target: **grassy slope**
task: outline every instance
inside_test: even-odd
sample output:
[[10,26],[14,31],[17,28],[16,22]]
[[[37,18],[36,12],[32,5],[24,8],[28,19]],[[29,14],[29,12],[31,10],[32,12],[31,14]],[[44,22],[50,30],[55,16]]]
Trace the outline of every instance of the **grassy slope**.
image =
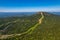
[[[19,40],[20,39],[20,40],[60,40],[60,16],[52,15],[51,14],[46,14],[46,13],[44,14],[45,17],[42,24],[40,25],[34,30],[32,34],[26,34],[21,36],[16,36],[12,38],[10,38],[5,40]],[[31,26],[34,26],[38,22],[38,20],[40,18],[41,15],[38,15],[36,14],[36,15],[30,17],[26,17],[21,19],[19,17],[18,19],[20,19],[20,21],[18,21],[17,23],[12,23],[13,25],[11,25],[12,27],[8,28],[7,30],[8,30],[8,31],[2,34],[21,33],[29,29]],[[24,21],[22,19],[24,19]],[[23,21],[23,22],[22,22]],[[10,25],[10,24],[9,24]],[[22,26],[22,27],[21,27]]]

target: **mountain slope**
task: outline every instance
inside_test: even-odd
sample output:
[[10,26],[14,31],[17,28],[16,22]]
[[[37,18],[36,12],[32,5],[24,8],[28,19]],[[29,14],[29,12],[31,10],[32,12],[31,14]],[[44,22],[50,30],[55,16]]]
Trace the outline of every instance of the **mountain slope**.
[[[29,33],[19,36],[16,36],[14,35],[14,37],[8,38],[4,40],[60,40],[60,16],[49,14],[45,12],[43,12],[44,17],[43,21],[41,25],[38,25],[38,27],[34,29],[34,30],[31,34],[27,34]],[[2,31],[5,27],[10,25],[10,27],[9,27],[5,30],[2,32],[1,30],[1,35],[5,34],[5,35],[9,34],[18,34],[19,32],[19,34],[24,32],[28,30],[32,27],[37,23],[38,23],[40,18],[41,18],[41,13],[39,11],[39,13],[31,16],[18,18],[17,17],[12,19],[13,20],[9,21],[10,23],[6,22],[5,25],[4,26],[0,26],[0,28]],[[19,21],[14,21],[14,20],[18,20]],[[8,23],[8,25],[6,25],[6,23]],[[2,23],[1,22],[1,24],[2,24]]]

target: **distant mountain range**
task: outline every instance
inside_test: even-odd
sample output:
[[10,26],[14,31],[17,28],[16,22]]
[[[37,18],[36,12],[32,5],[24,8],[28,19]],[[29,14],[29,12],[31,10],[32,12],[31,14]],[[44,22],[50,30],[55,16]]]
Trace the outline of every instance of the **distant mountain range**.
[[60,12],[50,12],[53,14],[60,15]]
[[[27,16],[37,13],[35,12],[0,12],[0,18],[3,17],[8,17],[17,16],[21,17],[19,16],[26,16],[27,14]],[[60,15],[60,12],[48,12],[52,14]]]
[[17,17],[24,16],[28,16],[36,13],[34,12],[0,12],[0,17],[14,17],[19,16]]

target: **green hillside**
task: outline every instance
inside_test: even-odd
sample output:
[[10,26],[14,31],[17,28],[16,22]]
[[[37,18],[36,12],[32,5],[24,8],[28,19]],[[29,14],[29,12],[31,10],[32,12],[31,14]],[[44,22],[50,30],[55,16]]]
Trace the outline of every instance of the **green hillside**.
[[[60,16],[52,14],[50,14],[46,12],[42,12],[42,15],[41,12],[40,12],[38,13],[37,13],[33,15],[29,16],[17,17],[12,17],[4,18],[0,18],[0,39],[3,40],[60,40]],[[40,21],[42,23],[39,23],[39,19]],[[6,36],[6,35],[10,35],[7,37]],[[3,38],[1,37],[4,36]],[[4,38],[5,36],[6,38]],[[11,37],[11,35],[12,35],[12,36]]]

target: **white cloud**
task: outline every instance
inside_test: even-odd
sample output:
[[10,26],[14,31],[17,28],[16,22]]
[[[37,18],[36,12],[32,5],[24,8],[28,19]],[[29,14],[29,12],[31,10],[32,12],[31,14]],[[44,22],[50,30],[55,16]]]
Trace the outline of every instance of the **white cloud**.
[[2,8],[1,7],[0,12],[37,12],[41,11],[52,12],[60,12],[60,7],[27,7],[25,8]]

